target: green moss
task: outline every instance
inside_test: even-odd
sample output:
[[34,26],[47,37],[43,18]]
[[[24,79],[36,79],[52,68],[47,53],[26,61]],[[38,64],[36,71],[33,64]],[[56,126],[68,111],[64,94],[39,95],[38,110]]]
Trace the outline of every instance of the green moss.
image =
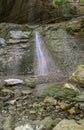
[[84,65],[81,65],[80,68],[84,69]]
[[[62,93],[61,88],[63,87],[57,86],[50,86],[44,90],[44,93],[52,96],[61,96]],[[59,90],[60,90],[60,91],[59,92]]]
[[78,93],[71,89],[63,89],[63,87],[59,86],[50,86],[46,89],[45,89],[44,93],[50,96],[58,97],[67,98],[73,100],[78,99],[76,98],[78,95]]

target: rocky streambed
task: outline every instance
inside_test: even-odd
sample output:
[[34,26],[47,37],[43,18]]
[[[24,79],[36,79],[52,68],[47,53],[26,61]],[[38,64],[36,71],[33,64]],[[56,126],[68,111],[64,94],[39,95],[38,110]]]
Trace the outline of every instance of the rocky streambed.
[[42,91],[41,96],[40,93],[37,93],[37,87],[28,85],[29,81],[28,80],[26,81],[19,79],[10,79],[4,80],[3,85],[0,89],[0,129],[3,130],[27,130],[25,129],[32,130],[48,130],[46,129],[53,130],[59,130],[63,128],[67,130],[69,129],[72,130],[76,129],[79,130],[83,130],[84,128],[84,64],[77,69],[77,70],[69,79],[67,83],[62,86],[54,84],[50,86],[47,83],[47,86],[39,90]]
[[[71,130],[84,130],[84,73],[83,56],[84,52],[83,47],[83,39],[82,35],[83,30],[82,28],[83,26],[79,17],[79,21],[75,20],[67,23],[63,23],[46,25],[42,27],[25,25],[10,24],[4,23],[0,24],[0,130],[56,130],[60,130],[64,128],[66,130],[70,129]],[[54,59],[55,63],[57,69],[55,74],[50,75],[47,77],[40,76],[40,77],[34,75],[34,65],[35,67],[34,58],[35,57],[34,32],[36,30],[40,32],[44,41],[46,46]],[[78,69],[76,68],[81,65]],[[71,29],[74,28],[74,30]],[[66,31],[65,29],[66,26]]]

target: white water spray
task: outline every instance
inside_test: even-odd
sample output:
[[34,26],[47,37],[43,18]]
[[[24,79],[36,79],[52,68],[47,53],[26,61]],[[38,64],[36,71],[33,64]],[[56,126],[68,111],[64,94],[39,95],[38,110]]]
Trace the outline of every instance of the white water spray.
[[37,75],[48,75],[48,69],[47,65],[46,52],[45,46],[42,40],[39,32],[36,32],[35,35],[36,49],[37,63]]

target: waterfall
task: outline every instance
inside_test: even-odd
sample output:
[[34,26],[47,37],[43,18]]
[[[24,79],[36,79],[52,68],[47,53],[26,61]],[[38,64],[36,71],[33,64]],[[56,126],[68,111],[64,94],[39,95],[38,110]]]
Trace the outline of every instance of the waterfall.
[[47,57],[46,59],[47,53],[45,47],[45,46],[42,40],[39,32],[36,32],[35,35],[36,51],[37,61],[37,75],[43,75],[41,76],[46,75],[48,75],[48,71],[47,62]]

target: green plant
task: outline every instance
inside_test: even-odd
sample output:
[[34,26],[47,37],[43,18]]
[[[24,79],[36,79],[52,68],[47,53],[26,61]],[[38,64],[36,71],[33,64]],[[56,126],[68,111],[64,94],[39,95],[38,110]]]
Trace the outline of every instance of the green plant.
[[75,90],[69,89],[65,89],[64,92],[64,96],[70,98],[74,98],[78,95],[77,92],[73,91]]
[[57,96],[57,97],[61,95],[61,88],[63,87],[57,86],[50,86],[44,90],[44,93],[52,96]]
[[84,69],[84,65],[81,65],[81,68]]
[[75,30],[71,27],[67,27],[69,28],[66,28],[66,30],[69,34],[73,35]]

